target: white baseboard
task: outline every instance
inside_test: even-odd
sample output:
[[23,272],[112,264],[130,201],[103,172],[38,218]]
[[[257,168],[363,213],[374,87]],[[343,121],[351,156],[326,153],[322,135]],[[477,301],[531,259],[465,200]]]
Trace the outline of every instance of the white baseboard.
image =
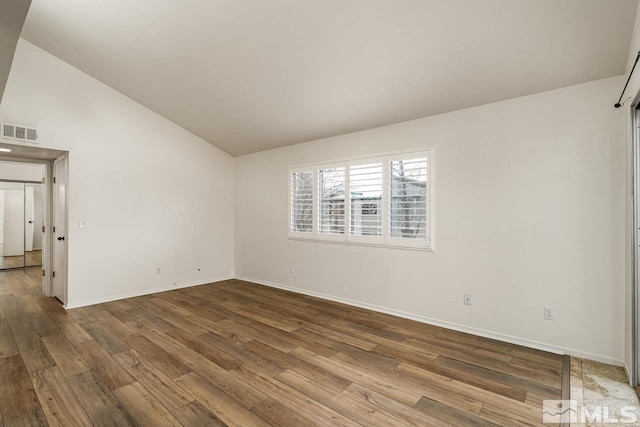
[[527,339],[476,328],[451,322],[435,319],[424,316],[353,300],[316,292],[243,276],[235,276],[236,279],[302,294],[345,304],[395,316],[428,324],[475,335],[535,349],[546,351],[558,354],[567,354],[572,356],[591,360],[617,366],[623,367],[625,361],[578,350],[544,343]]
[[174,290],[189,287],[197,286],[227,280],[234,279],[233,275],[223,276],[215,278],[205,279],[198,281],[175,284],[166,286],[143,290],[125,293],[78,302],[67,304],[63,307],[66,309],[72,309],[108,302],[129,298]]

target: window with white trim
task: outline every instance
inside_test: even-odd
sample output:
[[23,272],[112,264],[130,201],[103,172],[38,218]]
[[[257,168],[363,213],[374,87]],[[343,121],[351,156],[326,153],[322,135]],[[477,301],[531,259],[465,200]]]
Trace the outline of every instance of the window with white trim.
[[350,236],[382,236],[382,192],[383,188],[382,184],[383,166],[383,162],[370,162],[372,163],[354,164],[350,165],[349,185],[350,207]]
[[322,234],[337,235],[341,235],[345,234],[345,166],[336,167],[318,168],[318,233]]
[[310,234],[313,232],[313,201],[314,197],[313,192],[313,169],[308,170],[298,170],[290,172],[290,232]]
[[389,203],[390,215],[390,238],[425,239],[427,230],[427,206],[425,202],[427,198],[427,157],[416,157],[414,158],[400,158],[389,162],[390,170],[389,189],[390,199]]
[[425,150],[386,154],[328,163],[310,165],[289,169],[290,203],[289,213],[290,217],[289,237],[296,238],[359,244],[432,249],[431,148]]

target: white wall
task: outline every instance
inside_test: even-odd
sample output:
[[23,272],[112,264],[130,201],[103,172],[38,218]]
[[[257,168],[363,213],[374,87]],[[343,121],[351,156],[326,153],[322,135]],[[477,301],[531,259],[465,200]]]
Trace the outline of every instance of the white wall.
[[[233,276],[234,158],[101,83],[27,42],[20,39],[0,110],[0,120],[38,127],[39,146],[69,151],[69,278],[68,305],[72,307],[193,283],[203,283]],[[82,217],[88,228],[80,230],[78,225]],[[155,266],[160,266],[162,274],[155,274]]]
[[[511,341],[618,364],[624,359],[625,169],[624,112],[611,107],[624,81],[617,77],[460,111],[236,158],[236,276],[342,300]],[[430,145],[436,146],[437,247],[435,253],[287,240],[287,167],[293,165]],[[556,321],[543,320],[543,305],[554,307]],[[463,306],[463,293],[473,294],[473,307]],[[289,274],[289,265],[295,265],[295,274]]]

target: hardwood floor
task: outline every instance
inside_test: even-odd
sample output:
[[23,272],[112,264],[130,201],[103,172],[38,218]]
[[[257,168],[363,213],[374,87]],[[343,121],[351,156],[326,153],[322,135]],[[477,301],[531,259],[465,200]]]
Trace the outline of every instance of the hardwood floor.
[[561,399],[563,357],[339,304],[234,280],[65,311],[56,301],[40,294],[40,268],[0,273],[0,425],[132,425],[155,426],[277,425],[292,426],[321,425],[410,425],[429,426],[542,425],[542,399]]

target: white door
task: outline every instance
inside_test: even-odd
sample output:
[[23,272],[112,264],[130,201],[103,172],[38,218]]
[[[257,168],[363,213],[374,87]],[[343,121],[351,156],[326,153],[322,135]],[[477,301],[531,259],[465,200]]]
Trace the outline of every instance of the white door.
[[53,191],[53,224],[54,228],[53,237],[53,295],[57,298],[66,305],[67,270],[67,178],[68,158],[65,156],[57,159],[54,163],[53,178],[54,176]]
[[24,211],[25,231],[25,251],[29,252],[33,251],[34,231],[34,190],[33,186],[25,185]]
[[[3,184],[4,188],[4,207],[3,242],[3,256],[24,256],[24,184],[20,183],[10,183],[8,182]],[[24,266],[21,263],[20,267]]]

